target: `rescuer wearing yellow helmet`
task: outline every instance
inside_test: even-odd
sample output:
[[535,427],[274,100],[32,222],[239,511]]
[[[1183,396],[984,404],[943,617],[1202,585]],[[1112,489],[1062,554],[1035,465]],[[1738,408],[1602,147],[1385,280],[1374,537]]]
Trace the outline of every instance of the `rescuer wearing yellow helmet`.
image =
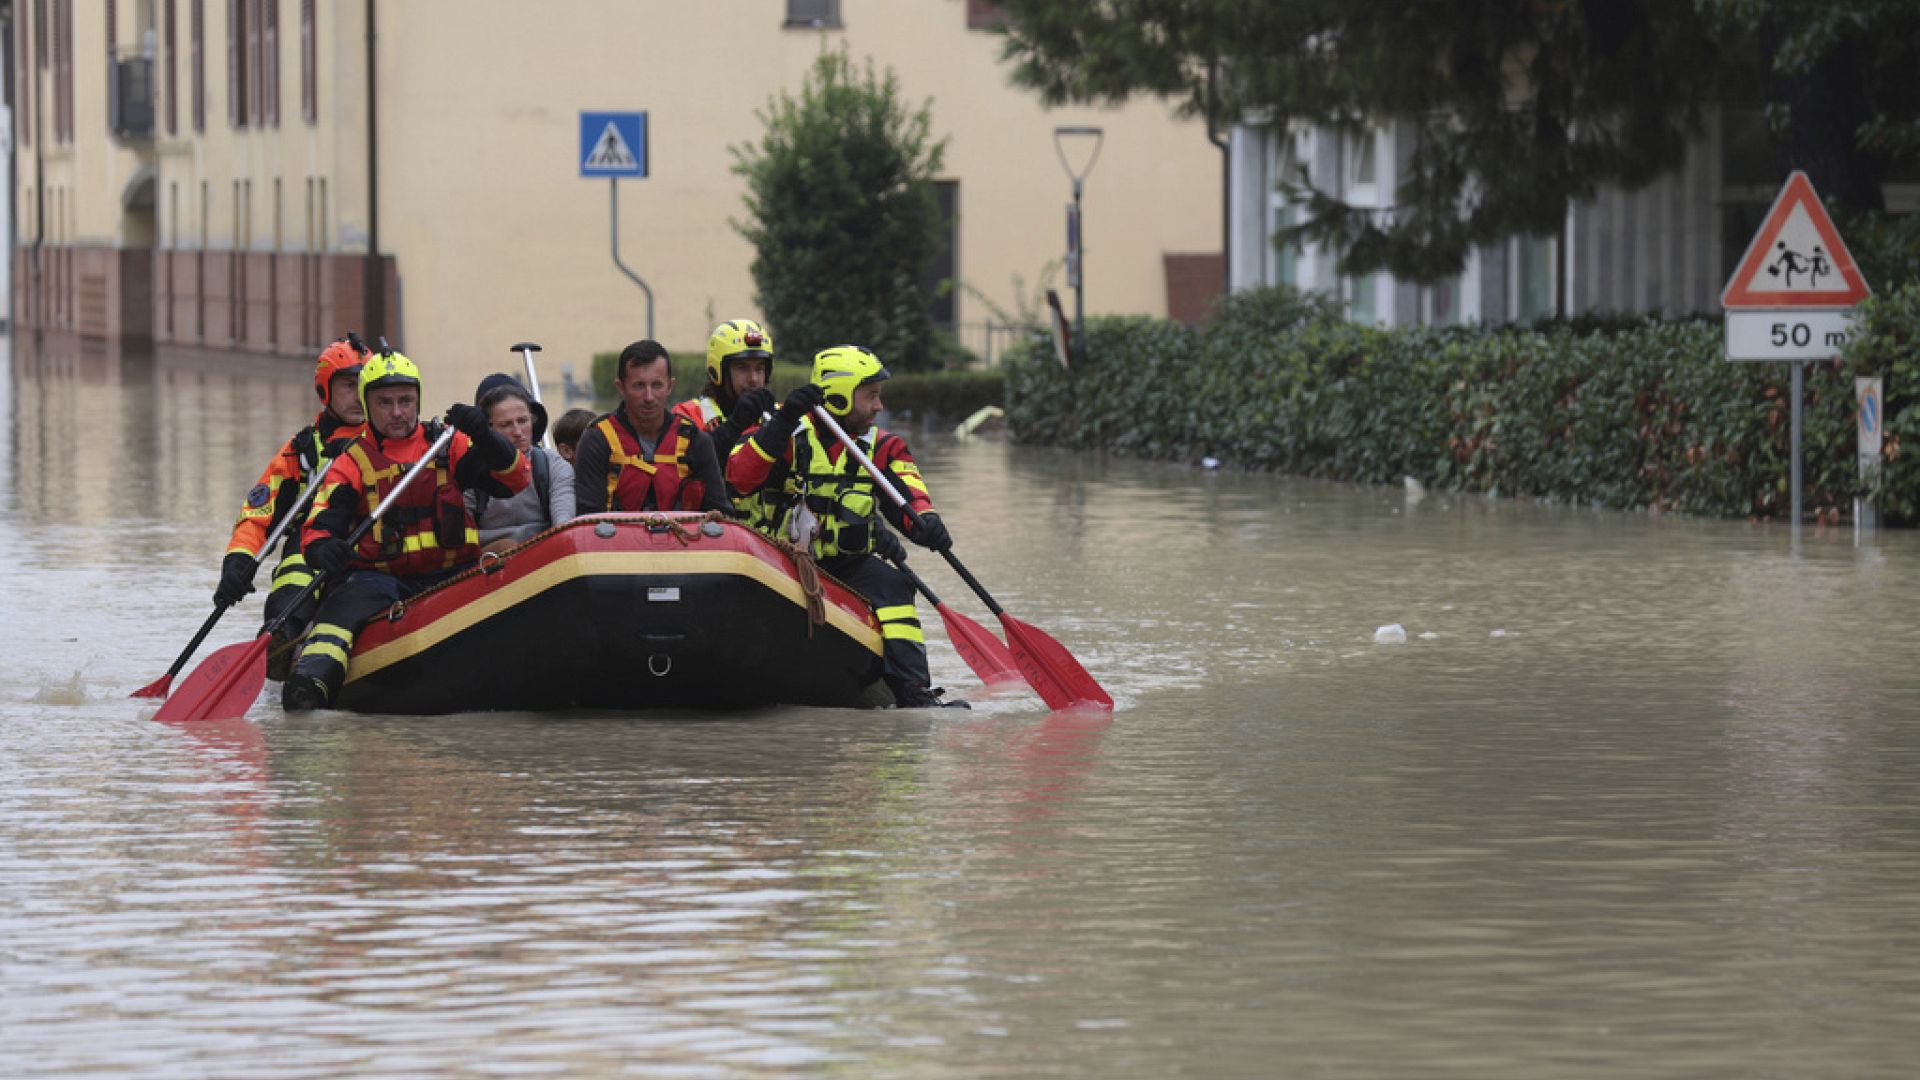
[[[357,393],[358,377],[367,348],[351,331],[346,338],[331,343],[317,357],[312,382],[321,407],[313,422],[289,438],[272,458],[246,498],[229,540],[213,602],[223,607],[235,604],[254,589],[253,580],[260,562],[272,553],[264,550],[267,537],[291,513],[318,466],[363,432],[365,415]],[[268,655],[268,676],[283,679],[293,657],[291,643],[305,628],[316,602],[305,590],[312,576],[301,553],[299,520],[289,524],[264,608],[264,618],[270,622],[298,601],[304,609],[280,623]]]
[[[722,468],[741,438],[766,419],[776,401],[768,386],[773,360],[773,340],[760,323],[747,319],[732,319],[717,325],[710,336],[706,356],[706,383],[700,396],[679,403],[671,410],[710,435],[717,460]],[[728,490],[736,513],[758,529],[767,527],[778,509],[778,492],[765,490],[752,498]]]
[[461,494],[472,488],[506,499],[529,486],[531,475],[527,460],[504,435],[489,426],[485,413],[473,404],[456,404],[446,409],[446,423],[458,430],[448,445],[351,548],[346,539],[396,487],[409,468],[425,456],[444,429],[439,423],[418,420],[422,381],[417,365],[398,352],[372,354],[359,373],[358,391],[367,416],[366,430],[341,453],[323,479],[301,539],[308,563],[332,582],[315,618],[315,624],[283,688],[283,706],[292,712],[330,705],[344,681],[353,640],[360,628],[378,613],[475,563],[480,555],[477,525]]
[[[880,384],[891,376],[871,350],[851,345],[825,349],[816,355],[810,381],[794,390],[771,419],[740,441],[728,461],[728,480],[744,495],[752,495],[776,480],[782,467],[788,470],[782,516],[773,523],[776,532],[783,527],[796,542],[805,542],[822,568],[866,597],[873,606],[883,635],[882,674],[899,707],[967,707],[961,700],[942,700],[942,691],[931,687],[924,636],[916,611],[911,579],[881,556],[902,560],[905,553],[882,519],[922,547],[939,551],[951,546],[949,533],[934,509],[923,478],[903,439],[873,424],[883,407]],[[812,409],[822,405],[909,502],[921,526],[877,490],[876,483],[835,438],[806,419]]]

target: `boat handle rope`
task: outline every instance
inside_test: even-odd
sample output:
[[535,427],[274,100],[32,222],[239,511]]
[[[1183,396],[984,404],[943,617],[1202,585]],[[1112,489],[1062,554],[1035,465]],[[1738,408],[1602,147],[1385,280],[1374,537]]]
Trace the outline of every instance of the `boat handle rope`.
[[826,620],[823,588],[820,579],[820,569],[811,554],[810,547],[801,547],[781,536],[773,540],[775,546],[786,553],[792,562],[796,578],[802,591],[808,616],[808,638],[812,639],[816,628],[824,624]]

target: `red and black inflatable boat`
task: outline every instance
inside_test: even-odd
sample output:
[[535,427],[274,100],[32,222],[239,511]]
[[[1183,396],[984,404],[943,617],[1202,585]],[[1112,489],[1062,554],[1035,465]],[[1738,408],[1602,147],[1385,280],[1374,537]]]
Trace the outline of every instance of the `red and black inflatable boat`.
[[[882,641],[877,622],[864,599],[826,574],[804,575],[791,555],[744,525],[705,514],[597,514],[571,521],[399,605],[364,628],[356,642],[338,707],[370,713],[429,714],[492,710],[547,711],[574,709],[737,709],[783,704],[860,707],[891,700],[879,678]],[[803,579],[818,582],[814,615]]]

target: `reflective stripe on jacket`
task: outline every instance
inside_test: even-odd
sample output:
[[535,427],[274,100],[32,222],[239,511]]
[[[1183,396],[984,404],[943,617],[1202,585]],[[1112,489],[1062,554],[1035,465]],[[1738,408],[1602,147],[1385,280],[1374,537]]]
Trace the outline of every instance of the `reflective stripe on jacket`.
[[[323,410],[312,424],[294,434],[271,459],[243,504],[228,542],[227,553],[241,552],[256,557],[265,557],[262,549],[266,537],[298,500],[329,443],[359,437],[365,425],[344,425]],[[289,527],[284,550],[290,557],[299,550],[299,522]]]

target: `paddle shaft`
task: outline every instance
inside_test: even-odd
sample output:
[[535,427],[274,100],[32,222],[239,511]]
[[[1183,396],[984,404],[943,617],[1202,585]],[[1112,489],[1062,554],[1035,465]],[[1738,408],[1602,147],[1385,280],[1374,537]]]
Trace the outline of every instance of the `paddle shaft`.
[[[1008,647],[1028,681],[1052,709],[1060,709],[1092,704],[1112,709],[1112,698],[1066,649],[1050,636],[1008,615],[951,551],[943,548],[938,552],[1001,622],[1008,636]],[[922,524],[919,517],[890,481],[823,407],[814,407],[813,416],[824,425],[919,530]]]
[[[918,531],[922,525],[920,518],[890,480],[823,406],[816,406],[812,411],[813,417],[824,425],[840,442],[848,454],[875,480],[878,487],[903,513]],[[938,553],[961,577],[996,617],[1004,616],[1004,611],[978,581],[958,560],[949,549],[941,549]]]
[[[269,622],[251,642],[240,643],[218,650],[190,674],[179,692],[164,703],[154,718],[168,722],[239,718],[250,707],[264,682],[268,648],[272,634],[292,616],[306,598],[312,595],[326,579],[326,572],[317,569],[297,600],[278,616]],[[351,546],[358,543],[419,474],[450,443],[455,430],[449,427],[374,508],[368,518],[355,527],[345,541]]]
[[[522,354],[527,375],[528,389],[536,403],[543,404],[536,367],[534,353],[541,351],[541,347],[537,344],[526,342],[513,347]],[[550,428],[543,433],[542,446],[551,451],[557,448]]]
[[[419,474],[451,441],[457,430],[449,426],[376,506],[368,517],[357,525],[345,541],[350,548],[356,545]],[[283,624],[295,613],[306,598],[316,592],[326,578],[326,572],[316,568],[315,573],[298,598],[263,628],[262,635],[269,635]]]
[[[254,566],[249,576],[255,572],[291,524],[302,515],[302,511],[310,503],[333,459],[323,459],[317,464],[311,479],[292,508],[270,532],[253,560]],[[214,609],[162,678],[141,691],[136,691],[134,696],[164,696],[164,690],[196,651],[233,602],[216,602]]]

